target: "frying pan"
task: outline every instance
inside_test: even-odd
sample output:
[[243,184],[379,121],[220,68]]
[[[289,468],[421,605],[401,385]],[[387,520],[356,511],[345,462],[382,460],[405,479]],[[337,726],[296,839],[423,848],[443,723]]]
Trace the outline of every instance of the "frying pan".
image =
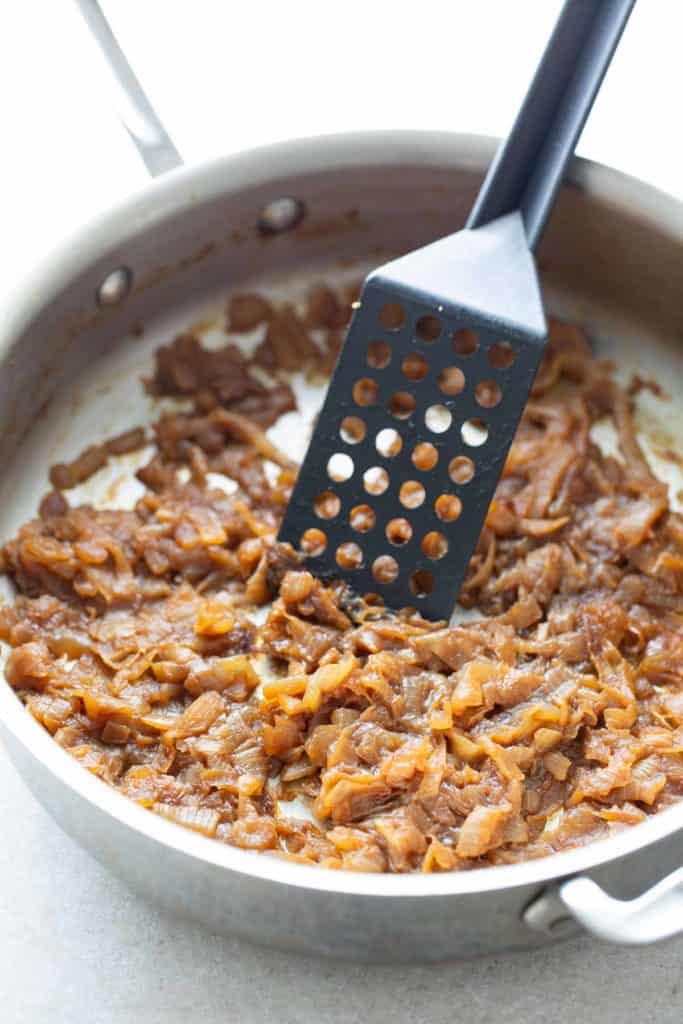
[[[100,37],[135,118],[127,124],[151,170],[168,172],[82,230],[50,257],[6,307],[0,334],[0,537],[7,538],[33,513],[47,486],[48,466],[74,457],[87,445],[154,418],[154,406],[139,385],[156,347],[200,319],[211,339],[229,290],[247,287],[291,295],[322,279],[334,281],[454,230],[462,224],[495,148],[495,140],[447,133],[375,132],[293,141],[184,168],[164,132],[111,37]],[[18,771],[60,826],[141,895],[212,928],[284,948],[368,962],[420,962],[544,944],[583,929],[621,943],[653,942],[683,929],[683,802],[609,839],[537,861],[447,874],[370,876],[308,867],[214,842],[148,813],[81,768],[30,716],[8,685],[0,679],[0,731]],[[683,209],[678,202],[631,178],[587,161],[575,160],[539,254],[549,309],[585,323],[600,355],[616,360],[624,380],[634,372],[660,381],[665,394],[641,393],[637,413],[641,439],[658,472],[678,491],[683,480],[671,452],[683,423],[677,399],[683,380],[680,278],[683,261]],[[120,506],[135,499],[136,454],[131,453],[81,487],[76,499]],[[301,420],[280,439],[294,455],[291,438],[300,434],[302,447],[320,394],[300,392]]]

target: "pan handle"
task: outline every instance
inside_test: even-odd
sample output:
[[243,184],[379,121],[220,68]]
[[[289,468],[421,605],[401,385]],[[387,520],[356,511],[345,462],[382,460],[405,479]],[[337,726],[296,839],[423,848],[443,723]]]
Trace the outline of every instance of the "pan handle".
[[109,71],[117,113],[151,176],[155,177],[183,165],[183,160],[157,115],[111,29],[97,0],[74,0],[104,58]]
[[585,876],[578,876],[560,883],[535,899],[526,909],[523,916],[526,924],[533,930],[559,936],[567,931],[567,926],[576,923],[592,935],[603,940],[623,945],[646,945],[683,933],[683,868],[679,868],[637,898],[626,901],[612,898],[594,881]]

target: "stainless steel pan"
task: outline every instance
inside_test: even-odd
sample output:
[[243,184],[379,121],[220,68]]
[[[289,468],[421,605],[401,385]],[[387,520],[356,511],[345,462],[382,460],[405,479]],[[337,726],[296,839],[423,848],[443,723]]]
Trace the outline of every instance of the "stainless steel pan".
[[[152,417],[154,410],[138,384],[156,346],[200,318],[208,331],[229,289],[243,286],[297,290],[314,280],[347,274],[350,261],[360,266],[452,231],[462,222],[495,147],[493,140],[452,134],[379,132],[290,142],[190,168],[177,168],[85,228],[50,258],[6,308],[0,338],[0,534],[5,539],[32,513],[46,488],[48,465],[75,456],[84,446]],[[6,683],[0,681],[0,729],[17,769],[35,794],[65,830],[142,895],[208,926],[286,948],[366,961],[427,961],[544,944],[582,927],[602,937],[625,943],[656,941],[683,929],[683,803],[611,839],[536,862],[450,874],[377,877],[311,868],[219,844],[166,822],[130,802],[85,771],[30,717]],[[539,254],[550,307],[587,323],[598,351],[618,360],[621,373],[658,378],[671,399],[642,394],[639,412],[642,441],[676,492],[682,483],[677,467],[665,455],[681,434],[683,210],[680,204],[633,179],[585,161],[576,161]],[[141,147],[152,147],[156,171],[178,161],[175,153],[129,77],[127,99],[138,102],[134,132]],[[135,454],[83,486],[82,498],[112,504],[132,500]],[[265,237],[258,228],[264,210],[282,196],[302,202],[276,207],[306,211],[298,227]],[[310,410],[315,396],[306,394],[302,405]]]

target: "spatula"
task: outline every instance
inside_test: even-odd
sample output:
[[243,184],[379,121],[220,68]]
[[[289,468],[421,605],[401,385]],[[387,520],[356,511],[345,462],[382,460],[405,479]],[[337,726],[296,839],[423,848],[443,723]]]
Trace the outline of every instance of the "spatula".
[[280,531],[280,538],[303,551],[314,574],[346,580],[358,594],[377,593],[390,608],[413,606],[430,618],[450,617],[545,348],[547,328],[533,251],[545,224],[564,173],[635,0],[566,0],[535,76],[509,136],[497,152],[464,230],[388,263],[368,275]]

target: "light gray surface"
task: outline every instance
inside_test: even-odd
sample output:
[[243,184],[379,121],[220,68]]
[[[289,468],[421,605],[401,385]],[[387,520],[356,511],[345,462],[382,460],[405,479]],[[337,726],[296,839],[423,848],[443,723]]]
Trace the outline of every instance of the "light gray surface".
[[679,1023],[683,1016],[683,939],[647,949],[620,949],[581,939],[539,952],[422,968],[372,968],[290,956],[214,936],[194,926],[165,916],[132,895],[59,830],[28,792],[0,748],[0,816],[3,823],[0,863],[0,1015],[3,1024],[60,1024],[85,1019],[91,1024],[127,1024],[137,1018],[148,1024],[179,1024],[191,1018],[206,1024],[230,1021],[288,1024],[410,1021],[419,1024],[466,1021],[470,1024],[578,1021]]
[[[93,1022],[163,1021],[198,1020],[310,1020],[314,1014],[328,1020],[516,1020],[681,1020],[681,997],[677,989],[682,943],[662,949],[624,953],[581,942],[541,955],[434,969],[365,971],[273,956],[228,941],[211,939],[136,904],[126,892],[66,839],[27,796],[0,751],[0,811],[4,811],[0,861],[0,1018],[3,1023],[86,1020]],[[36,4],[25,2],[13,14],[26,22],[26,39],[41,48],[40,67],[54,59],[65,74],[36,76],[21,47],[10,48],[17,62],[4,64],[10,80],[19,81],[24,101],[32,80],[41,134],[32,130],[31,106],[15,103],[12,112],[23,130],[8,134],[21,140],[15,162],[21,194],[30,197],[33,214],[38,193],[25,183],[32,166],[41,176],[43,161],[30,159],[26,143],[32,142],[38,155],[48,150],[43,130],[57,133],[52,150],[67,157],[53,162],[61,197],[79,197],[71,202],[46,202],[40,216],[26,219],[26,203],[16,203],[17,189],[7,188],[9,223],[15,226],[5,272],[22,270],[32,260],[37,238],[42,248],[52,214],[54,235],[90,202],[110,200],[110,189],[125,191],[129,182],[104,142],[109,132],[93,88],[83,89],[84,71],[78,61],[64,63],[62,46],[54,47],[55,30],[35,34]],[[587,151],[650,177],[678,191],[675,164],[660,147],[643,144],[642,125],[627,133],[605,105],[605,118],[594,120],[594,137],[604,143],[604,152]],[[177,46],[169,45],[151,50],[160,60],[168,53],[169,81],[177,86],[188,124],[211,139],[214,148],[245,145],[232,116],[196,117],[197,104],[187,98],[188,83],[194,82],[198,97],[224,97],[225,88],[206,89],[202,75],[177,76]],[[235,62],[222,60],[227,34],[201,28],[201,44],[193,46],[182,4],[178,6],[177,29],[185,51],[202,54],[197,68],[222,68],[234,83]],[[288,110],[314,118],[314,123],[294,127],[284,122],[287,104],[274,104],[266,81],[263,92],[278,134],[305,134],[318,129],[320,114],[310,103],[290,103]],[[72,74],[75,100],[93,100],[90,118],[73,114],[74,145],[64,145],[64,117],[70,108],[59,88]],[[643,55],[677,39],[676,32],[662,32],[661,11],[654,13],[652,36],[643,36],[633,64],[641,68]],[[488,124],[475,101],[493,94],[492,90],[469,90],[462,110],[478,130],[502,130],[506,122]],[[670,70],[670,61],[653,62],[649,76],[624,72],[640,102],[647,83],[659,95],[657,68]],[[666,108],[660,103],[659,118],[651,118],[652,104],[624,102],[621,86],[613,91],[632,119],[640,108],[657,139]],[[349,100],[349,76],[338,76],[344,113],[357,125],[359,105]],[[631,147],[624,162],[608,148],[610,122]],[[144,17],[139,5],[119,3],[119,7],[144,38]],[[250,107],[243,120],[262,134],[264,119]],[[522,984],[540,984],[543,994],[532,999],[522,996]],[[517,47],[509,48],[507,32],[500,32],[501,46],[525,67]],[[452,124],[451,93],[448,97],[446,115],[435,114],[435,124]],[[252,983],[258,994],[257,1009],[249,1010],[245,997]],[[408,17],[405,28],[411,51],[415,53],[414,20]],[[218,61],[206,60],[207,36],[218,46]],[[329,96],[321,89],[325,125],[330,128]],[[395,106],[400,124],[411,123],[403,102]],[[510,69],[496,60],[500,79],[510,83]],[[97,156],[96,165],[83,158],[89,146]],[[360,77],[354,75],[360,97],[367,91]],[[304,61],[306,88],[314,77]],[[482,22],[488,26],[492,12],[481,10]],[[280,49],[281,32],[269,33]],[[41,5],[40,16],[44,20],[51,5]],[[68,14],[59,7],[57,25]],[[246,60],[253,61],[252,49],[245,47]],[[329,48],[321,49],[324,61],[329,61]],[[150,3],[149,18],[159,17]],[[371,110],[367,124],[378,122]],[[502,981],[494,983],[502,963]],[[55,86],[46,94],[44,80]]]
[[[269,280],[287,291],[323,277],[333,261],[362,258],[371,242],[388,251],[406,251],[449,230],[454,216],[468,208],[491,141],[448,133],[377,133],[293,141],[177,171],[120,204],[53,254],[16,301],[5,300],[0,383],[0,536],[10,537],[35,509],[36,494],[44,493],[48,465],[74,458],[86,439],[103,440],[146,420],[135,407],[139,377],[150,370],[145,356],[188,325],[222,312],[226,283],[262,288]],[[120,877],[159,906],[199,921],[216,933],[240,935],[311,955],[323,951],[362,962],[421,963],[482,952],[523,948],[533,941],[544,947],[548,914],[522,919],[544,881],[588,872],[612,897],[633,898],[681,867],[683,856],[683,802],[601,843],[564,851],[552,858],[451,874],[371,875],[326,872],[274,858],[261,858],[178,827],[146,811],[81,769],[24,710],[9,688],[0,686],[0,733],[31,789],[65,830]],[[560,198],[541,254],[552,286],[546,297],[562,292],[561,308],[586,324],[602,356],[618,358],[621,374],[637,370],[660,378],[668,393],[681,374],[680,338],[680,267],[683,256],[683,206],[605,167],[579,162],[572,169],[574,183]],[[263,245],[252,226],[274,195],[302,196],[311,214],[310,224],[325,228]],[[125,303],[91,319],[93,298],[116,267],[127,266],[138,282]],[[351,229],[330,232],[351,196],[368,218]],[[196,248],[226,224],[238,225],[244,240],[238,243]],[[282,447],[293,456],[289,433],[305,438],[306,402],[287,429]],[[672,403],[662,412],[668,448],[676,446]],[[106,503],[122,498],[120,469],[101,496]],[[130,335],[130,324],[144,323],[144,341]],[[618,277],[606,273],[619,251]],[[160,255],[176,273],[159,273]],[[70,500],[95,500],[81,489]],[[126,495],[132,465],[122,472]],[[649,435],[660,417],[648,414]],[[17,448],[16,436],[33,423]],[[635,362],[627,338],[636,342]]]

